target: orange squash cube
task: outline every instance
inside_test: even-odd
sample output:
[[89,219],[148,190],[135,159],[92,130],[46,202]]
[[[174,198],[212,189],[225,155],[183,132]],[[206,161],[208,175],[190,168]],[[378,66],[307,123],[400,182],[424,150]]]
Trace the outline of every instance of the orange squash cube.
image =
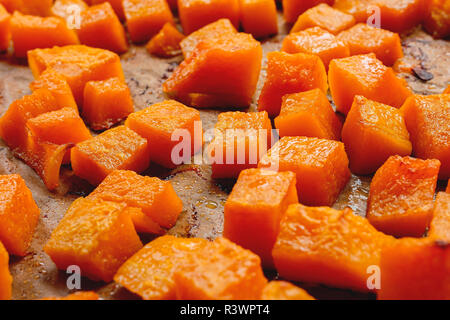
[[430,0],[426,9],[426,12],[424,20],[424,27],[433,37],[438,38],[444,38],[450,35],[450,3],[445,0]]
[[234,107],[249,107],[255,92],[261,67],[262,53],[261,44],[250,35],[243,33],[228,35],[202,42],[197,45],[193,53],[184,60],[163,85],[163,91],[169,96],[192,106],[190,97],[196,94],[212,96],[210,107],[216,107],[220,97],[227,97],[227,102]]
[[147,141],[129,128],[124,126],[120,126],[109,130],[91,139],[78,144],[71,150],[71,161],[73,170],[76,175],[88,181],[93,185],[97,185],[101,183],[108,174],[115,170],[132,170],[140,173],[149,167],[149,153]]
[[183,28],[184,34],[188,35],[206,25],[223,18],[229,19],[233,25],[237,28],[239,27],[239,17],[240,11],[239,4],[239,0],[178,0],[178,10],[181,23]]
[[177,269],[185,263],[186,258],[207,244],[207,240],[194,238],[190,239],[177,238],[177,237],[167,235],[158,238],[150,242],[123,264],[114,277],[114,281],[120,284],[130,291],[140,296],[145,300],[172,300],[176,298],[175,289],[174,274]]
[[44,70],[37,79],[30,84],[30,89],[33,91],[44,88],[50,91],[59,107],[68,107],[73,109],[78,112],[78,108],[74,98],[70,87],[67,82],[65,77],[51,68]]
[[116,77],[105,80],[97,81],[90,81],[86,83],[84,90],[84,103],[82,113],[84,119],[93,130],[103,130],[108,129],[121,121],[134,111],[134,106],[130,91],[126,83]]
[[266,112],[253,112],[249,113],[241,112],[224,112],[218,115],[218,120],[215,126],[215,135],[213,140],[209,146],[208,152],[212,169],[212,178],[236,178],[243,169],[256,168],[258,163],[262,156],[266,153],[271,141],[271,132],[272,128],[270,120]]
[[345,43],[349,47],[351,55],[355,55],[371,53],[375,53],[377,59],[381,60],[385,65],[389,66],[393,65],[395,61],[403,57],[403,53],[399,35],[390,31],[370,26],[364,23],[360,23],[347,30],[341,32],[337,37],[337,38]]
[[99,300],[99,298],[98,294],[92,291],[79,291],[61,298],[53,297],[48,297],[41,300],[48,300],[53,301],[51,300],[56,300],[80,301]]
[[325,30],[318,27],[314,27],[288,35],[283,41],[281,52],[282,51],[293,54],[296,53],[302,53],[311,54],[319,56],[327,71],[330,61],[333,59],[348,57],[350,53],[349,49],[345,43],[339,40],[332,34]]
[[349,156],[351,171],[356,174],[365,175],[374,173],[390,156],[395,155],[407,156],[411,155],[412,149],[412,145],[409,139],[409,134],[401,111],[393,107],[367,99],[361,96],[355,96],[353,104],[347,116],[342,132],[342,140],[345,145],[346,151]]
[[367,209],[367,217],[371,224],[384,233],[400,237],[409,236],[418,237],[422,236],[429,225],[432,218],[433,201],[440,164],[439,160],[422,160],[409,157],[400,157],[399,155],[390,157],[380,169],[376,173],[371,183]]
[[322,3],[325,3],[331,5],[333,4],[334,0],[304,0],[300,1],[296,0],[282,0],[283,10],[285,20],[289,23],[294,23],[300,15],[308,9],[316,6]]
[[4,51],[8,50],[10,43],[11,35],[10,28],[10,24],[11,16],[6,10],[2,4],[0,2],[0,51]]
[[304,290],[288,282],[282,281],[270,281],[266,286],[263,291],[262,295],[261,300],[316,300],[311,296]]
[[92,0],[91,3],[91,5],[95,5],[107,2],[110,4],[118,18],[121,20],[125,20],[125,17],[123,5],[123,0]]
[[433,211],[433,218],[430,224],[430,228],[428,232],[428,236],[437,240],[441,240],[443,241],[450,242],[450,193],[439,192],[436,198]]
[[251,252],[242,248],[226,239],[222,238],[218,238],[213,242],[203,246],[190,255],[186,257],[184,263],[178,266],[174,274],[176,297],[180,300],[255,300],[260,298],[267,281],[262,272],[260,258]]
[[398,0],[374,0],[373,5],[379,6],[381,15],[380,18],[381,28],[397,32],[405,32],[420,24],[423,20],[426,9],[424,0],[403,0],[399,2]]
[[106,201],[121,202],[125,202],[129,207],[133,207],[141,209],[143,213],[156,223],[168,229],[174,226],[183,208],[182,202],[175,192],[170,181],[164,181],[154,177],[141,176],[132,171],[119,170],[115,170],[107,176],[103,182],[88,196],[88,199],[102,199]]
[[382,270],[381,283],[381,288],[378,293],[378,300],[450,300],[450,247],[447,242],[430,239],[409,239],[401,239],[383,249],[381,254],[380,269]]
[[146,46],[148,52],[159,57],[168,58],[179,55],[181,53],[181,49],[180,42],[184,39],[184,35],[178,31],[176,27],[170,23],[166,23],[163,27],[158,34],[153,37]]
[[440,95],[431,95],[425,96],[415,95],[409,98],[401,108],[405,118],[406,125],[410,134],[413,147],[413,152],[416,157],[424,159],[438,159],[441,163],[441,169],[439,174],[439,178],[445,180],[450,178],[450,94],[442,94]]
[[289,205],[298,202],[296,187],[296,178],[294,172],[275,172],[267,170],[255,169],[248,169],[241,172],[237,181],[225,204],[224,217],[224,225],[223,236],[235,243],[259,255],[265,267],[273,267],[272,254],[272,249],[276,239],[281,218]]
[[280,112],[282,101],[282,97],[287,94],[311,90],[317,88],[321,89],[326,94],[328,89],[326,70],[323,63],[318,56],[303,53],[291,54],[283,52],[271,52],[267,54],[267,76],[258,101],[258,111],[268,111],[269,116],[273,117],[277,116]]
[[84,11],[89,7],[85,1],[81,0],[55,0],[51,9],[51,15],[62,18],[67,21],[75,15],[80,13]]
[[21,256],[25,256],[30,245],[36,227],[39,219],[40,211],[33,198],[31,191],[29,190],[21,176],[15,174],[11,175],[0,175],[0,192],[1,196],[0,219],[0,243],[2,243],[10,254]]
[[1,241],[0,242],[0,300],[10,300],[12,296],[12,277],[9,271],[9,257],[8,253],[3,245]]
[[352,15],[355,19],[356,22],[362,22],[366,23],[369,16],[374,13],[370,6],[373,5],[374,0],[335,0],[333,7],[334,8],[342,12]]
[[359,55],[338,59],[332,60],[329,67],[328,79],[332,96],[338,111],[347,114],[353,102],[355,95],[360,95],[372,100],[379,102],[398,108],[403,104],[407,97],[412,94],[405,80],[397,77],[392,69],[383,65],[381,61],[376,58],[375,54],[371,53],[364,55]]
[[186,58],[193,52],[197,45],[201,42],[206,41],[223,36],[236,34],[238,32],[229,19],[220,19],[203,27],[192,33],[182,40],[180,44],[184,57]]
[[338,141],[314,138],[302,137],[283,137],[276,143],[262,159],[257,167],[262,168],[277,169],[281,171],[291,171],[296,173],[297,183],[297,192],[300,203],[307,205],[314,206],[326,205],[331,206],[336,200],[339,194],[350,179],[350,171],[348,168],[348,159],[344,148],[344,144]]
[[240,19],[244,32],[252,34],[256,39],[267,37],[278,33],[278,23],[277,10],[275,0],[239,0],[240,8]]
[[307,10],[299,16],[295,24],[290,32],[294,33],[310,28],[315,27],[319,27],[335,35],[342,31],[347,29],[351,27],[355,24],[355,18],[351,15],[335,9],[331,7],[325,3],[320,4]]
[[318,283],[333,287],[346,288],[358,291],[366,292],[370,291],[367,285],[368,274],[367,270],[370,266],[379,265],[381,249],[396,240],[377,231],[365,218],[356,215],[348,208],[342,211],[326,207],[308,207],[298,204],[290,205],[282,219],[279,234],[272,253],[275,264],[279,274],[282,278],[301,282]]
[[59,269],[64,270],[71,265],[78,265],[81,270],[81,274],[95,281],[101,280],[105,282],[110,282],[120,266],[134,254],[142,248],[142,244],[134,228],[129,213],[135,208],[128,208],[126,204],[117,203],[99,200],[90,200],[79,197],[71,206],[52,234],[44,249]]
[[[130,115],[126,121],[125,125],[143,137],[147,139],[150,155],[150,160],[163,166],[169,168],[173,168],[185,162],[190,162],[192,155],[201,150],[203,143],[203,136],[202,125],[199,111],[188,107],[174,100],[167,100],[134,113]],[[184,142],[188,148],[184,148],[175,153],[180,142]],[[187,133],[189,137],[184,137]],[[172,140],[178,137],[176,141]],[[184,140],[188,138],[188,142]]]
[[79,43],[78,38],[74,30],[69,29],[63,19],[56,17],[49,17],[45,18],[34,16],[23,15],[18,12],[16,12],[12,15],[10,23],[11,31],[11,36],[13,43],[15,56],[22,58],[26,57],[28,51],[38,48],[50,48],[54,46],[61,46],[75,44]]
[[132,41],[138,43],[146,42],[159,32],[160,30],[166,23],[170,23],[174,24],[174,19],[166,0],[123,0],[123,5],[129,33]]
[[1,4],[11,13],[17,11],[23,14],[29,15],[40,16],[44,17],[50,15],[53,2],[53,0],[0,0],[0,4]]
[[93,48],[81,45],[73,45],[75,46],[56,47],[49,49],[37,49],[28,52],[28,63],[36,79],[46,68],[52,68],[57,72],[64,76],[72,90],[75,99],[78,105],[82,107],[84,86],[89,81],[106,80],[115,76],[124,82],[124,76],[119,56],[112,52],[103,49]]
[[280,137],[289,136],[299,136],[314,137],[332,140],[340,140],[342,124],[332,107],[325,94],[319,89],[312,90],[299,93],[289,94],[283,97],[280,115],[274,119],[275,126],[279,131]]
[[125,31],[123,27],[111,6],[108,2],[104,2],[104,3],[92,6],[82,12],[80,17],[81,21],[80,28],[76,30],[81,43],[85,45],[109,50],[120,54],[126,52],[128,49],[128,43],[126,38]]

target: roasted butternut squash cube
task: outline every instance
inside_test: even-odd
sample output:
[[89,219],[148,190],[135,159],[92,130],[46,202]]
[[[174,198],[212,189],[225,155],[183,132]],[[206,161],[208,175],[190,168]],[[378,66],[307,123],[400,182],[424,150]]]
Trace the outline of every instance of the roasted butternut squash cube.
[[140,296],[145,300],[172,300],[176,298],[175,289],[174,274],[177,269],[184,264],[188,256],[193,254],[208,243],[208,240],[194,238],[186,239],[167,235],[158,238],[150,242],[123,264],[114,277],[114,281],[120,284],[130,291]]
[[326,93],[328,89],[327,77],[324,65],[320,58],[315,55],[301,53],[291,54],[283,52],[271,52],[267,54],[267,76],[258,101],[258,111],[268,111],[269,116],[274,117],[279,115],[282,102],[282,97],[287,94],[311,90],[317,88]]
[[430,0],[426,9],[426,12],[424,20],[424,27],[433,37],[438,38],[444,38],[450,35],[450,3],[445,0]]
[[229,19],[220,19],[203,27],[192,33],[182,40],[180,44],[185,58],[189,56],[200,42],[206,41],[226,35],[235,34],[238,32]]
[[283,137],[274,145],[262,159],[257,167],[262,168],[266,168],[274,170],[289,171],[296,173],[297,183],[297,192],[300,203],[313,206],[327,205],[331,206],[336,200],[341,191],[346,185],[350,177],[350,171],[348,168],[348,159],[344,148],[344,144],[338,141],[314,138],[302,137]]
[[51,67],[57,72],[64,76],[72,90],[75,100],[80,107],[82,107],[84,86],[88,81],[97,80],[106,80],[115,76],[124,82],[124,76],[119,56],[112,52],[103,49],[93,48],[81,45],[57,47],[49,49],[39,49],[33,50],[28,53],[28,62],[35,78],[36,78],[46,69]]
[[390,157],[380,169],[376,173],[371,183],[367,211],[367,217],[371,224],[384,233],[400,237],[409,236],[418,237],[422,236],[429,225],[432,218],[433,201],[440,164],[439,160],[422,160],[409,157],[400,157],[399,155]]
[[[202,125],[199,111],[188,107],[174,100],[167,100],[134,113],[129,116],[125,124],[141,136],[147,139],[151,161],[159,164],[168,168],[173,168],[185,162],[190,162],[192,156],[196,153],[201,150],[203,143],[203,136]],[[176,146],[183,142],[183,147],[180,151]]]
[[106,2],[110,3],[111,7],[113,8],[115,13],[120,20],[125,20],[125,16],[123,6],[123,0],[93,0],[91,1],[91,5],[93,5],[100,4]]
[[146,42],[159,32],[162,27],[167,23],[174,23],[174,19],[166,0],[123,0],[124,11],[127,23],[127,27],[132,41],[138,43]]
[[132,170],[140,173],[149,167],[149,153],[147,141],[129,128],[124,126],[120,126],[109,130],[91,139],[78,144],[71,150],[71,161],[73,170],[76,175],[88,181],[93,185],[97,185],[101,183],[108,174],[115,170]]
[[296,22],[291,31],[291,33],[295,33],[309,28],[315,27],[319,27],[335,35],[342,31],[347,29],[351,27],[355,24],[355,20],[353,16],[338,10],[331,7],[327,3],[322,3],[318,5],[307,10],[299,16]]
[[11,16],[6,10],[2,4],[0,2],[0,51],[4,51],[8,50],[10,43],[11,36],[10,25]]
[[21,176],[14,174],[12,175],[0,175],[0,243],[2,243],[10,254],[21,256],[25,256],[29,247],[36,227],[39,219],[40,211],[33,198],[31,191],[29,190]]
[[410,134],[413,147],[413,152],[416,157],[424,159],[438,159],[441,163],[441,169],[438,177],[445,180],[450,178],[450,94],[442,94],[440,95],[430,95],[426,96],[414,95],[407,100],[401,109],[404,114],[406,125]]
[[293,94],[288,94],[283,97],[280,115],[275,118],[275,126],[279,131],[280,137],[289,136],[299,136],[314,137],[332,140],[340,140],[342,124],[332,107],[325,94],[319,89],[312,90]]
[[252,34],[256,39],[267,37],[278,33],[278,21],[276,4],[274,0],[239,0],[240,8],[240,19],[244,32]]
[[178,0],[178,10],[181,23],[185,34],[187,35],[217,20],[224,18],[229,19],[233,25],[237,28],[239,27],[239,17],[240,11],[239,4],[239,0]]
[[84,103],[82,113],[82,115],[85,120],[93,130],[103,130],[108,129],[121,121],[134,111],[134,106],[130,90],[127,85],[120,79],[115,77],[105,80],[87,82],[84,89]]
[[431,222],[429,231],[428,232],[428,236],[437,240],[441,240],[443,241],[450,242],[450,193],[439,192],[436,198],[433,211],[433,218]]
[[199,248],[192,254],[186,257],[184,263],[177,268],[174,275],[176,296],[178,300],[254,300],[260,298],[267,281],[263,274],[259,257],[253,253],[244,249],[224,238],[218,238],[213,242]]
[[368,267],[379,264],[381,251],[384,247],[391,244],[395,239],[378,231],[364,218],[356,215],[349,208],[340,211],[327,207],[308,207],[298,204],[290,205],[282,219],[277,240],[272,252],[275,264],[280,276],[287,280],[311,283],[318,283],[334,287],[345,288],[365,292],[370,291],[367,285]]
[[382,251],[381,256],[380,269],[382,270],[381,283],[381,288],[378,293],[378,300],[450,300],[450,289],[448,284],[450,283],[450,247],[448,243],[444,241],[439,241],[432,239],[408,239],[397,240],[393,245],[385,247]]
[[360,95],[372,100],[379,102],[398,108],[402,105],[407,98],[412,94],[405,80],[398,78],[392,69],[383,65],[381,61],[377,59],[374,53],[363,55],[358,55],[334,60],[330,63],[328,75],[328,79],[332,96],[338,111],[347,114],[353,102],[355,95]]
[[339,40],[332,34],[325,30],[318,27],[314,27],[288,35],[283,41],[281,52],[282,51],[293,54],[296,53],[302,53],[311,54],[319,56],[327,71],[330,61],[333,59],[348,57],[350,53],[349,49],[345,43]]
[[325,3],[330,5],[333,4],[334,0],[304,0],[300,1],[296,0],[282,0],[283,10],[285,20],[289,23],[294,23],[300,15],[308,9],[316,6],[322,3]]
[[142,244],[135,230],[129,214],[135,208],[129,208],[126,204],[97,200],[90,200],[79,197],[71,206],[52,234],[44,249],[59,269],[64,270],[69,266],[75,264],[80,267],[82,275],[96,281],[110,282],[120,266],[134,254],[142,248]]
[[79,43],[78,38],[75,32],[67,27],[66,22],[62,19],[58,17],[50,17],[44,18],[36,16],[24,15],[18,12],[16,12],[12,15],[10,23],[11,31],[11,36],[14,48],[14,52],[15,56],[22,58],[26,57],[28,51],[38,48],[50,48],[54,46],[62,46],[75,44]]
[[352,15],[355,19],[356,22],[366,22],[369,16],[374,13],[373,9],[371,7],[373,0],[335,0],[333,7],[334,8],[342,12]]
[[80,291],[72,294],[66,295],[68,296],[58,298],[56,297],[49,297],[41,299],[43,300],[48,300],[52,301],[53,300],[55,301],[60,300],[65,301],[63,300],[74,301],[84,301],[95,300],[99,300],[99,298],[98,294],[92,291]]
[[240,112],[225,112],[219,114],[217,122],[215,126],[215,136],[208,148],[209,159],[212,167],[212,174],[213,178],[237,178],[240,172],[245,169],[256,168],[259,161],[270,147],[271,139],[271,123],[266,112],[254,112],[250,113]]
[[166,23],[163,27],[158,34],[153,37],[146,46],[148,53],[164,58],[169,58],[181,54],[181,49],[180,42],[184,39],[184,35],[178,31],[176,27],[170,23]]
[[163,91],[169,96],[190,105],[190,96],[198,94],[213,97],[210,101],[209,107],[218,107],[219,97],[227,97],[227,102],[234,107],[248,107],[256,90],[257,83],[261,67],[262,53],[261,44],[250,35],[243,33],[228,35],[202,42],[197,45],[193,53],[184,60],[163,85]]
[[128,43],[126,38],[125,31],[119,19],[108,1],[104,3],[92,6],[82,12],[80,18],[81,23],[79,29],[76,29],[80,42],[85,45],[109,50],[120,54],[126,52],[128,49]]
[[270,281],[266,286],[263,291],[262,295],[261,300],[316,300],[311,296],[304,290],[288,282],[282,281]]
[[50,67],[40,74],[38,78],[30,84],[30,88],[33,92],[39,89],[48,89],[55,99],[58,106],[62,108],[67,107],[74,109],[78,112],[78,108],[74,98],[70,87],[67,82],[65,77]]
[[120,202],[125,202],[128,206],[141,209],[143,213],[156,223],[166,228],[170,228],[174,226],[183,207],[182,202],[175,192],[170,181],[164,181],[154,177],[141,176],[132,171],[119,170],[115,170],[107,176],[103,182],[87,197],[90,199],[102,199],[107,201]]
[[0,0],[0,3],[4,5],[7,10],[11,13],[15,11],[28,15],[41,16],[45,17],[50,15],[53,0]]
[[355,55],[371,53],[375,53],[377,59],[381,60],[385,65],[389,66],[393,65],[395,61],[403,57],[403,53],[399,35],[390,31],[370,26],[364,23],[360,23],[347,30],[341,32],[337,37],[337,38],[345,43],[349,47],[351,55]]
[[374,173],[390,156],[395,155],[407,156],[411,155],[412,149],[412,145],[409,139],[409,134],[401,111],[393,107],[367,99],[361,96],[355,96],[353,104],[347,116],[342,132],[342,140],[345,145],[346,151],[349,156],[351,171],[356,174],[365,175]]
[[405,32],[420,24],[424,20],[425,6],[425,1],[421,0],[403,0],[400,2],[396,0],[374,0],[373,6],[374,5],[378,6],[381,14],[380,18],[381,28],[397,32]]
[[0,240],[0,300],[10,300],[12,296],[12,277],[9,270],[9,257],[8,253]]
[[259,255],[264,266],[273,268],[272,249],[276,239],[281,218],[289,205],[298,202],[296,187],[296,178],[294,172],[275,172],[267,170],[257,169],[248,169],[241,172],[237,181],[225,204],[224,219],[224,227],[223,236],[235,243]]
[[55,0],[51,9],[51,15],[55,16],[60,17],[66,20],[66,22],[71,19],[74,15],[79,14],[84,11],[89,7],[87,3],[82,0]]

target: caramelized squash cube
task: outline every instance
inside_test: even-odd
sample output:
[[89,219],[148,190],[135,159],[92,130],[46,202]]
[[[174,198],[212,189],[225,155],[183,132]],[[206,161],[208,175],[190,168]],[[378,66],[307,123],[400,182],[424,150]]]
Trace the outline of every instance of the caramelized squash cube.
[[310,8],[314,7],[323,3],[329,4],[329,5],[333,4],[334,0],[300,0],[302,1],[296,0],[282,0],[283,10],[285,20],[289,23],[294,23],[301,14]]
[[426,11],[426,1],[422,0],[403,0],[399,2],[398,0],[374,0],[373,6],[374,5],[378,6],[381,14],[380,18],[381,28],[393,31],[394,32],[405,32],[420,24],[425,17],[424,14]]
[[450,3],[445,0],[430,0],[426,9],[426,14],[424,20],[424,28],[435,38],[444,38],[450,35]]
[[373,5],[373,0],[335,0],[333,7],[334,8],[342,12],[352,15],[357,23],[362,22],[366,23],[370,15],[372,15],[374,12],[371,6]]
[[437,240],[441,240],[443,241],[450,242],[450,193],[439,192],[436,198],[433,211],[433,216],[428,233],[428,236]]
[[148,52],[159,57],[168,58],[179,55],[181,53],[181,49],[180,42],[184,39],[184,35],[178,31],[176,27],[170,23],[166,23],[163,27],[158,34],[153,37],[146,46]]
[[0,300],[10,300],[12,296],[12,282],[13,280],[9,270],[9,257],[8,253],[0,240]]
[[277,10],[275,0],[239,0],[240,8],[240,19],[244,32],[252,34],[256,39],[267,37],[278,33],[278,23]]
[[282,281],[270,281],[266,286],[263,291],[262,295],[261,300],[316,300],[311,296],[304,290],[288,282]]

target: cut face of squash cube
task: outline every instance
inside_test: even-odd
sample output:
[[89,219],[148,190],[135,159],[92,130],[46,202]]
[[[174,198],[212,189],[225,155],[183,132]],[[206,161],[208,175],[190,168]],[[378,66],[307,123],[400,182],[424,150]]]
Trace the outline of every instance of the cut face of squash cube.
[[88,181],[93,185],[97,185],[101,183],[108,174],[115,170],[132,170],[140,173],[149,167],[149,154],[147,140],[143,138],[127,127],[120,126],[109,130],[93,138],[77,144],[71,151],[71,161],[73,170],[76,175]]
[[364,23],[360,23],[347,30],[340,32],[337,38],[345,43],[349,47],[351,55],[357,55],[371,53],[375,53],[376,57],[388,66],[392,66],[396,60],[402,58],[403,54],[400,37],[397,33],[390,32],[390,31],[370,26]]
[[125,261],[142,248],[142,244],[135,230],[129,214],[135,208],[128,208],[126,204],[97,200],[91,200],[80,198],[73,203],[64,217],[52,233],[51,237],[44,247],[44,251],[48,254],[59,269],[64,270],[71,265],[76,265],[80,267],[82,275],[96,281],[101,280],[107,282],[111,281],[118,269]]
[[413,147],[413,153],[416,157],[424,159],[438,159],[441,163],[441,169],[439,175],[439,179],[446,179],[450,178],[450,94],[443,94],[439,95],[431,95],[425,96],[415,95],[407,99],[401,110],[404,115],[407,128],[410,134],[411,140]]
[[110,78],[110,79],[98,81],[91,81],[87,82],[84,91],[84,103],[82,113],[84,119],[93,130],[103,130],[108,129],[121,121],[134,111],[134,106],[130,91],[126,83],[125,83],[118,78]]
[[281,222],[280,231],[272,253],[276,267],[281,277],[293,281],[312,283],[319,283],[335,287],[345,288],[365,292],[369,291],[367,284],[367,270],[369,266],[379,265],[381,249],[396,240],[377,231],[365,218],[355,215],[349,208],[341,211],[326,207],[308,207],[298,204],[290,205]]
[[77,44],[79,43],[78,38],[74,30],[68,28],[65,21],[58,17],[50,17],[44,18],[36,16],[24,15],[16,11],[12,16],[11,21],[11,35],[13,43],[15,56],[22,58],[26,57],[28,51],[38,48],[50,48],[56,46],[61,46]]
[[332,60],[329,67],[328,79],[332,96],[338,111],[347,114],[353,102],[355,95],[360,95],[372,100],[379,102],[398,108],[402,105],[407,98],[412,94],[407,85],[406,81],[397,77],[392,69],[383,65],[381,61],[376,58],[375,54],[371,54],[351,56],[350,57]]
[[283,96],[281,111],[279,116],[275,118],[275,126],[279,131],[280,137],[289,136],[299,136],[314,137],[332,140],[340,140],[342,124],[333,109],[325,94],[319,89],[312,90],[299,93],[290,94]]
[[213,242],[201,247],[192,254],[186,257],[185,262],[177,268],[174,275],[176,295],[177,299],[182,300],[252,300],[260,298],[267,281],[263,274],[259,257],[251,252],[242,248],[226,239],[222,238],[218,238]]
[[6,10],[2,4],[0,2],[0,51],[5,51],[9,48],[11,36],[10,29],[10,22],[11,16]]
[[176,27],[170,23],[166,23],[163,27],[158,34],[153,37],[146,46],[148,52],[159,57],[168,58],[179,55],[181,53],[181,49],[180,42],[184,39],[184,35],[178,31]]
[[316,300],[311,296],[304,290],[288,282],[282,281],[270,281],[266,286],[263,291],[262,295],[261,300]]
[[[201,150],[203,143],[203,137],[201,120],[199,111],[188,107],[174,100],[168,100],[163,102],[155,104],[147,108],[130,115],[126,121],[126,126],[138,133],[142,137],[146,138],[148,143],[151,161],[168,168],[172,168],[185,162],[189,162],[194,154]],[[176,147],[181,143],[186,144],[186,148],[176,154]]]
[[335,35],[342,31],[347,29],[351,27],[355,24],[355,18],[351,15],[335,9],[331,7],[325,3],[320,4],[307,10],[299,16],[295,24],[290,32],[294,33],[310,28],[315,27],[319,27]]
[[344,144],[338,141],[314,138],[302,137],[283,137],[277,142],[261,160],[258,166],[260,168],[278,168],[279,171],[291,171],[296,173],[297,181],[297,192],[300,203],[311,206],[332,205],[336,200],[341,191],[346,185],[350,177],[350,171],[348,168],[348,159],[344,148]]
[[108,2],[104,2],[104,3],[92,6],[82,12],[80,17],[81,21],[80,28],[76,30],[81,43],[85,45],[109,50],[120,54],[126,52],[128,49],[128,45],[124,29],[113,9]]
[[167,23],[171,23],[174,24],[173,16],[167,3],[165,0],[123,0],[123,7],[127,23],[127,27],[132,41],[138,43],[146,42],[159,32],[162,27]]
[[316,55],[320,57],[327,71],[330,60],[334,59],[347,57],[350,55],[350,51],[345,43],[339,40],[332,34],[325,30],[318,27],[314,27],[288,35],[283,41],[281,52],[282,51],[293,54],[294,53],[303,53]]
[[1,241],[0,242],[0,300],[10,300],[12,296],[12,277],[9,271],[9,257],[8,253],[3,245]]
[[253,35],[256,39],[267,37],[278,33],[278,21],[276,4],[274,0],[239,0],[240,8],[240,21],[245,32]]
[[390,156],[394,155],[409,156],[412,150],[412,146],[409,140],[409,134],[401,111],[396,108],[373,101],[360,96],[355,96],[353,104],[347,116],[342,132],[342,140],[345,145],[346,151],[349,156],[351,171],[356,174],[370,174],[375,172]]
[[237,28],[239,27],[239,0],[178,0],[178,10],[184,33],[188,35],[206,25],[223,18],[229,19],[233,25]]
[[332,5],[334,1],[332,0],[304,0],[300,1],[296,0],[282,0],[283,9],[285,21],[289,23],[294,23],[301,14],[310,8],[314,7],[322,3],[326,3],[327,4]]
[[317,88],[321,89],[325,94],[328,90],[327,77],[324,65],[320,58],[315,55],[301,53],[291,54],[283,52],[270,52],[267,56],[267,76],[258,101],[258,111],[267,111],[270,117],[278,116],[281,108],[282,101],[282,97],[287,94],[311,90]]
[[0,175],[0,242],[5,246],[9,253],[21,256],[25,256],[29,247],[36,227],[39,219],[40,211],[33,199],[31,192],[26,185],[24,180],[18,175]]
[[410,236],[419,237],[423,235],[431,220],[433,207],[433,201],[440,164],[439,160],[422,160],[409,157],[392,156],[386,162],[376,173],[371,183],[367,211],[367,217],[371,224],[384,233],[399,237]]
[[259,255],[264,266],[269,267],[273,267],[272,255],[272,249],[276,239],[281,218],[288,206],[289,205],[298,202],[296,190],[296,181],[295,174],[291,172],[281,172],[279,173],[267,170],[257,169],[248,169],[241,172],[237,181],[225,205],[224,218],[224,229],[223,233],[224,237],[241,246]]
[[426,10],[426,1],[422,0],[404,0],[400,2],[396,0],[374,0],[373,5],[379,6],[381,15],[380,18],[381,28],[393,31],[394,32],[405,32],[420,24],[424,18]]
[[450,193],[439,192],[436,198],[433,211],[433,218],[431,222],[429,231],[428,232],[428,236],[437,240],[441,240],[443,241],[450,242]]
[[202,239],[185,239],[167,235],[160,237],[149,243],[134,255],[122,265],[114,277],[114,281],[120,284],[132,292],[139,295],[145,300],[171,300],[176,298],[175,289],[174,274],[178,268],[184,264],[188,256],[206,245],[209,241]]

